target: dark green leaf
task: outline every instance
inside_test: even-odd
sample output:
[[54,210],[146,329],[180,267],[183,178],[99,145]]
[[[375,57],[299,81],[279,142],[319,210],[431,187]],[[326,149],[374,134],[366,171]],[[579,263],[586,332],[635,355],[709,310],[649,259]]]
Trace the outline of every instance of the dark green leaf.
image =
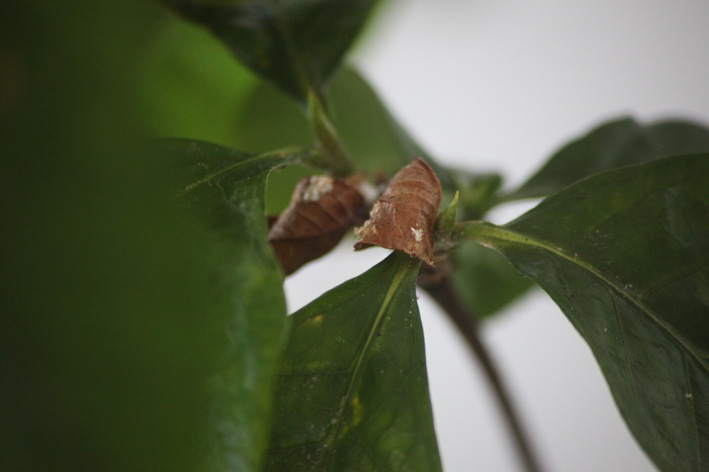
[[181,193],[187,204],[204,223],[204,271],[212,289],[204,297],[204,320],[222,335],[221,355],[211,383],[211,393],[213,397],[212,423],[216,446],[211,461],[214,470],[258,471],[267,442],[272,389],[278,357],[285,342],[286,326],[286,309],[281,287],[282,279],[268,244],[263,199],[265,182],[268,172],[276,167],[296,162],[300,155],[292,153],[279,153],[256,155],[237,152],[216,145],[184,140],[169,140],[161,143],[165,154],[180,171]]
[[450,277],[455,291],[471,312],[479,318],[484,318],[494,314],[523,295],[534,285],[532,280],[519,274],[510,263],[494,251],[474,243],[467,243],[461,245],[451,253],[454,267]]
[[465,239],[474,239],[497,249],[523,273],[537,281],[551,296],[589,344],[607,380],[621,413],[640,444],[662,471],[707,471],[709,451],[709,273],[709,154],[700,154],[662,159],[642,165],[604,173],[585,180],[546,200],[537,207],[511,223],[501,227],[479,223],[461,224],[457,234]]
[[643,126],[630,118],[623,118],[598,127],[586,135],[570,143],[554,154],[541,170],[540,170],[520,188],[505,198],[510,199],[517,199],[550,195],[573,183],[591,175],[625,166],[638,164],[667,156],[709,151],[709,129],[686,121],[665,121]]
[[0,276],[0,417],[0,470],[29,472],[52,471],[194,472],[203,452],[201,421],[206,404],[203,389],[213,339],[202,324],[200,300],[206,288],[193,271],[199,239],[176,204],[166,169],[138,142],[144,131],[132,79],[137,74],[135,52],[143,49],[160,9],[145,1],[100,2],[85,0],[66,2],[30,2],[11,0],[0,3],[0,138],[3,169],[0,173],[0,258],[3,267]]
[[345,2],[334,0],[261,0],[223,2],[192,0],[162,0],[168,5],[186,17],[207,27],[222,40],[233,54],[252,70],[304,104],[310,91],[321,96],[324,87],[341,62],[342,58],[362,28],[376,0],[353,0]]
[[416,300],[415,285],[419,262],[396,251],[384,261],[362,275],[332,290],[293,315],[291,337],[283,357],[276,391],[275,414],[268,469],[274,471],[360,471],[379,470],[436,471],[441,469],[433,427],[426,372],[423,337]]

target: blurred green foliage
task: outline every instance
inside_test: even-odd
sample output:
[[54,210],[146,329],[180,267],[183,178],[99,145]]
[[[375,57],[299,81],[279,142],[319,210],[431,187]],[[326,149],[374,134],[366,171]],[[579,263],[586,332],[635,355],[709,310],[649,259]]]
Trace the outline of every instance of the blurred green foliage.
[[193,470],[202,454],[201,417],[206,406],[202,386],[212,356],[213,336],[201,318],[200,301],[207,288],[194,268],[200,259],[195,250],[196,233],[175,204],[170,173],[143,148],[140,137],[146,134],[135,88],[140,56],[162,13],[152,2],[79,2],[5,2],[0,8],[0,139],[2,143],[1,204],[2,316],[0,320],[0,412],[0,471],[117,471]]

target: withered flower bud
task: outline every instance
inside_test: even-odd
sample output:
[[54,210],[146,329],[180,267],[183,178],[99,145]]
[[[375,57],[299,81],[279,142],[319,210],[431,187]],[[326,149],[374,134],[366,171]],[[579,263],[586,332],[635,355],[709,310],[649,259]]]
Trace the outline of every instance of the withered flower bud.
[[370,218],[361,228],[357,228],[355,232],[358,239],[354,246],[357,251],[374,245],[386,248],[402,251],[433,266],[433,229],[441,199],[441,188],[439,180],[429,165],[421,159],[416,159],[397,173],[374,205],[370,214]]
[[289,207],[281,214],[271,227],[269,233],[269,241],[286,275],[293,273],[304,264],[329,252],[342,238],[351,227],[364,221],[364,200],[359,192],[343,181],[325,176],[310,176],[302,179],[295,188]]

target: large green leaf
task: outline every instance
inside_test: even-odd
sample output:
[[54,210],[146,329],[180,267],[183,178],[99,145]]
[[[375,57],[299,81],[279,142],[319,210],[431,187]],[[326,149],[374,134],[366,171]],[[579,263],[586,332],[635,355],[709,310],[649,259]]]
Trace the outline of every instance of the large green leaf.
[[292,316],[292,333],[280,367],[276,393],[274,428],[267,470],[278,471],[435,471],[441,469],[433,427],[426,372],[423,337],[416,300],[415,285],[419,262],[401,253],[395,253],[364,274],[328,292]]
[[523,273],[537,281],[551,296],[589,344],[607,380],[617,404],[630,429],[647,453],[663,471],[707,471],[709,452],[709,256],[709,154],[700,154],[668,158],[601,174],[585,180],[546,200],[534,209],[507,225],[499,227],[482,223],[464,223],[456,231],[459,238],[476,240],[497,249]]
[[188,18],[204,25],[223,41],[233,54],[255,72],[304,104],[310,92],[321,95],[324,87],[341,62],[342,58],[362,28],[376,0],[353,0],[345,2],[334,0],[260,0],[240,1],[162,0],[167,4]]
[[630,165],[634,165],[668,156],[701,152],[709,152],[709,129],[686,121],[663,121],[643,126],[630,118],[622,118],[600,126],[584,136],[570,143],[555,153],[541,169],[516,191],[504,198],[509,199],[517,199],[550,195],[579,180],[598,173]]
[[0,176],[0,258],[3,267],[0,277],[0,417],[0,470],[29,472],[50,471],[194,471],[203,452],[201,419],[205,406],[203,387],[213,338],[200,319],[200,301],[207,288],[192,270],[199,257],[194,248],[199,239],[176,202],[166,169],[139,142],[141,117],[132,80],[136,73],[135,51],[142,50],[159,11],[157,5],[142,1],[100,2],[85,0],[66,2],[8,0],[0,5],[0,155],[4,166]]
[[210,282],[211,290],[204,295],[204,321],[221,334],[220,357],[211,383],[212,405],[212,426],[216,445],[210,462],[215,470],[259,471],[267,442],[271,407],[271,394],[278,357],[285,342],[286,327],[286,307],[281,287],[282,276],[275,262],[268,244],[263,202],[265,181],[269,170],[298,161],[300,155],[295,153],[278,153],[255,155],[237,152],[216,145],[184,140],[168,140],[161,143],[164,152],[179,172],[182,198],[204,224],[203,240],[204,262],[202,269]]

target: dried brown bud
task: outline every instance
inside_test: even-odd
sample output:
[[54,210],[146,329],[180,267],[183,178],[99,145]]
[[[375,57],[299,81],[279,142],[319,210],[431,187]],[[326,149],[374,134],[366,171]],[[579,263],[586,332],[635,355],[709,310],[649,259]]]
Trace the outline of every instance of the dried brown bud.
[[272,225],[269,234],[269,240],[286,275],[293,273],[304,264],[329,252],[342,238],[349,229],[363,220],[364,201],[360,193],[343,181],[324,176],[311,176],[301,180],[296,187],[289,206]]
[[433,231],[441,196],[441,186],[434,172],[426,162],[420,159],[416,159],[402,169],[393,177],[388,186],[373,207],[368,221],[354,233],[360,238],[354,246],[357,251],[373,245],[401,251],[420,259],[428,264],[433,266]]

